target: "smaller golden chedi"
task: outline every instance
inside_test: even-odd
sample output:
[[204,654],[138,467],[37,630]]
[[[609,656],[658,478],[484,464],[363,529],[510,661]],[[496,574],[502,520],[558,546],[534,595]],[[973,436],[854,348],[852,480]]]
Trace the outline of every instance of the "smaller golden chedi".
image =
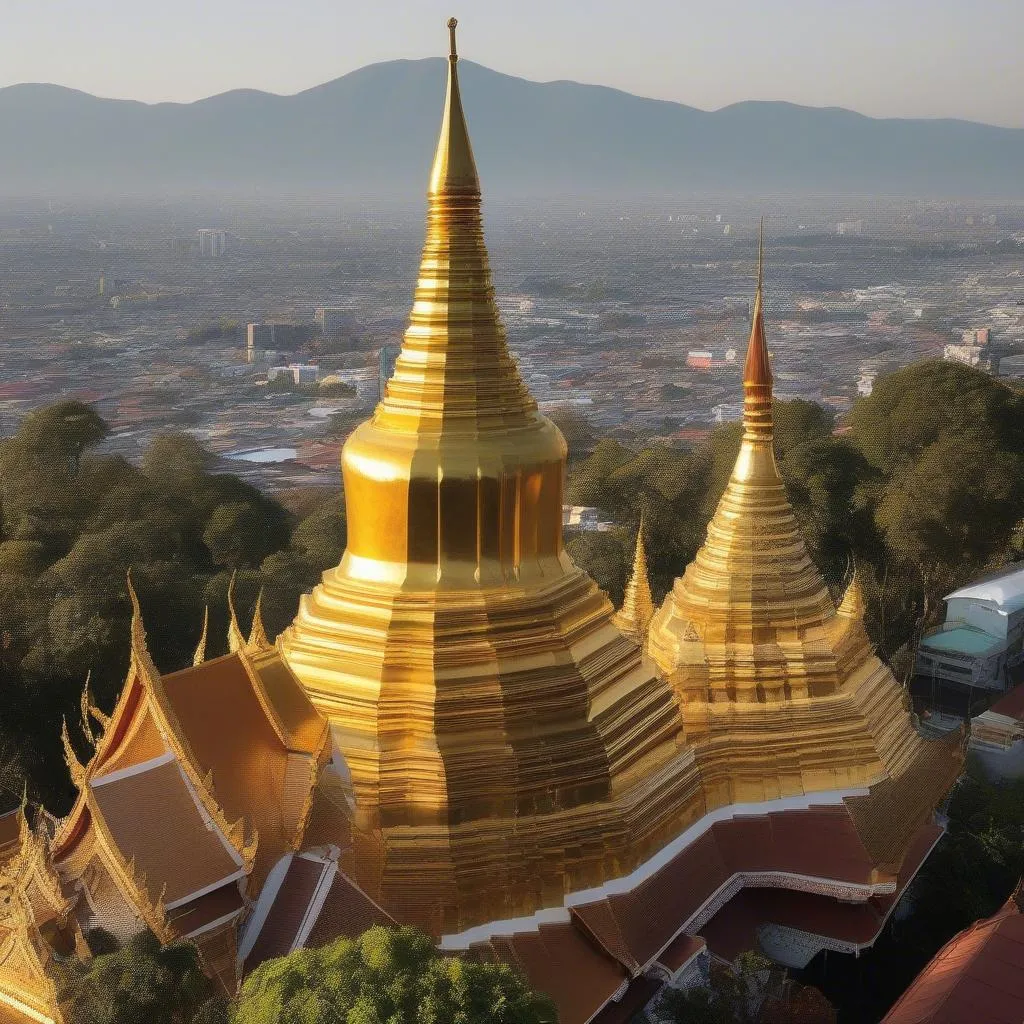
[[632,571],[625,588],[623,604],[613,618],[614,623],[619,629],[642,647],[646,648],[648,629],[655,610],[649,580],[644,540],[644,517],[642,514],[638,529]]
[[856,579],[838,611],[820,574],[808,554],[775,460],[772,412],[773,378],[764,322],[762,226],[751,333],[743,371],[744,409],[741,447],[731,476],[709,525],[706,540],[651,622],[647,651],[673,685],[682,711],[687,740],[702,763],[709,807],[741,801],[760,800],[872,782],[902,770],[916,755],[922,743],[904,706],[903,693],[890,672],[874,654],[863,625],[863,608]]

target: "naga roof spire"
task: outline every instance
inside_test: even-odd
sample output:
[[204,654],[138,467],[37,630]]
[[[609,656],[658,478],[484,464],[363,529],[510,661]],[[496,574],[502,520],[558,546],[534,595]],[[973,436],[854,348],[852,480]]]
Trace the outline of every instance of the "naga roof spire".
[[204,608],[203,622],[201,636],[198,642],[194,653],[193,662],[193,666],[197,666],[203,663],[206,658],[206,650],[208,635],[208,627],[209,613],[208,604]]

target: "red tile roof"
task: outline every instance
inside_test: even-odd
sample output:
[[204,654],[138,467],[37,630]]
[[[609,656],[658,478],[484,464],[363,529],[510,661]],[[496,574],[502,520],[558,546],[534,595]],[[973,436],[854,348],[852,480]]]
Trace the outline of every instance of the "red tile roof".
[[330,865],[319,860],[295,856],[292,860],[251,951],[246,959],[245,969],[247,973],[266,960],[286,955],[291,950],[323,873]]
[[993,917],[977,922],[948,942],[922,971],[885,1017],[883,1024],[1014,1024],[1024,1020],[1024,918],[1012,898]]
[[524,932],[509,936],[495,936],[482,946],[489,946],[492,956],[519,969],[530,981],[531,987],[553,999],[559,1010],[559,1024],[585,1024],[606,1004],[628,979],[623,967],[606,954],[570,923],[546,924],[536,932]]
[[764,816],[742,816],[718,822],[681,852],[661,870],[630,892],[572,908],[572,913],[606,950],[634,973],[652,961],[673,938],[678,928],[695,915],[711,896],[737,873],[785,873],[864,886],[874,881],[874,867],[863,846],[850,815],[842,805],[780,812]]
[[1024,683],[1013,688],[1009,691],[988,709],[993,712],[1019,721],[1024,721]]

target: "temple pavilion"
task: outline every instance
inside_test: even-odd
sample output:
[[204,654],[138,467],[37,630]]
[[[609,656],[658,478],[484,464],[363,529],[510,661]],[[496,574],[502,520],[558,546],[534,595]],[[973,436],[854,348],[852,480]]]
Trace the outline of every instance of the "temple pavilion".
[[204,639],[190,668],[162,676],[148,654],[141,608],[132,597],[131,666],[118,702],[108,716],[83,695],[82,721],[64,735],[66,759],[78,796],[67,818],[19,809],[0,819],[0,1020],[61,1021],[48,968],[54,957],[89,956],[84,935],[99,926],[124,939],[139,929],[196,942],[205,968],[229,994],[259,962],[382,923],[418,924],[453,954],[508,961],[557,1002],[563,1024],[624,1021],[665,984],[680,984],[712,956],[728,961],[750,947],[797,967],[824,949],[857,952],[869,946],[943,830],[934,815],[962,764],[961,740],[927,741],[917,734],[902,689],[871,649],[856,577],[837,606],[808,555],[774,460],[771,374],[760,264],[744,377],[744,434],[736,465],[699,553],[655,611],[640,534],[624,607],[618,610],[564,551],[561,518],[567,443],[529,394],[509,352],[495,301],[481,221],[481,190],[461,101],[452,19],[446,101],[428,192],[427,235],[408,329],[385,397],[342,449],[349,545],[276,642],[268,640],[258,612],[247,637],[231,608],[228,655],[207,660]]

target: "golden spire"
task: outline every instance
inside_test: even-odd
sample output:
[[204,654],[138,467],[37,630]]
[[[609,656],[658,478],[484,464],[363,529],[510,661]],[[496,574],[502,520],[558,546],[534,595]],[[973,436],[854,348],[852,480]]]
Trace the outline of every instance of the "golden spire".
[[256,601],[250,633],[247,646],[251,650],[267,650],[272,646],[264,627],[261,610],[263,591],[261,587]]
[[[744,431],[734,469],[709,526],[705,542],[652,621],[647,649],[666,675],[675,679],[684,705],[721,702],[763,702],[831,692],[838,686],[834,657],[826,649],[802,648],[803,639],[835,616],[835,608],[818,571],[809,558],[774,457],[772,419],[772,375],[765,335],[763,305],[763,221],[759,244],[757,284],[749,345],[744,368]],[[699,661],[706,666],[699,673],[691,666]],[[751,647],[740,657],[741,640]]]
[[756,289],[751,330],[743,373],[744,397],[744,419],[745,435],[753,439],[761,440],[770,439],[772,435],[771,405],[773,380],[764,326],[763,307],[763,217],[760,224]]
[[229,613],[229,623],[227,637],[228,649],[230,653],[235,653],[244,648],[246,644],[245,638],[240,629],[238,622],[234,604],[234,589],[236,574],[233,570],[230,580],[227,593],[227,601]]
[[837,610],[839,615],[848,618],[862,621],[866,612],[866,602],[855,563],[850,578],[850,579]]
[[373,421],[376,426],[421,434],[475,433],[518,426],[537,409],[508,352],[495,301],[481,218],[481,191],[461,99],[453,17],[448,23],[450,38],[446,100],[428,188],[428,221],[413,309],[394,372]]
[[201,635],[195,650],[193,660],[193,666],[199,666],[205,661],[206,655],[206,648],[208,636],[208,604],[204,608],[203,621]]
[[645,516],[642,512],[637,534],[632,573],[626,585],[622,607],[613,618],[615,625],[642,646],[646,644],[647,629],[654,614],[654,606],[649,581],[644,542]]
[[457,70],[456,30],[457,20],[451,17],[447,23],[450,40],[449,67],[446,100],[440,135],[430,176],[428,193],[433,196],[457,191],[479,194],[480,185],[462,106]]

